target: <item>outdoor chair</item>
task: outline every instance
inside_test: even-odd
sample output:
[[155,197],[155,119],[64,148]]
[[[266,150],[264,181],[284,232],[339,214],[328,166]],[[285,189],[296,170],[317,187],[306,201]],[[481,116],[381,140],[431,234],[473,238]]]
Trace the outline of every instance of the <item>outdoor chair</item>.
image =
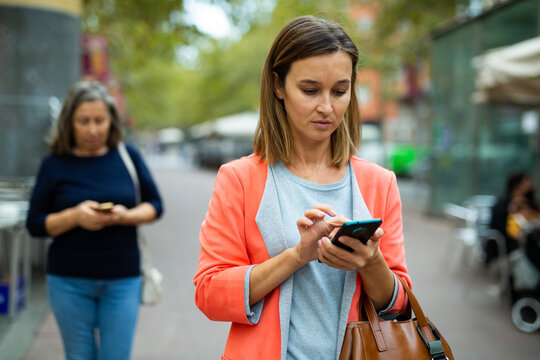
[[[454,221],[454,237],[456,241],[452,241],[452,249],[446,253],[458,259],[450,259],[455,261],[455,268],[467,275],[466,288],[467,290],[470,286],[472,278],[471,273],[475,271],[479,268],[485,268],[485,263],[486,255],[484,249],[484,244],[488,241],[493,241],[497,248],[498,254],[506,254],[506,244],[503,235],[497,230],[490,228],[491,210],[496,201],[496,197],[491,195],[475,195],[464,201],[462,205],[447,203],[443,206],[443,213]],[[501,256],[490,267],[491,272],[495,273],[497,277],[497,291],[503,301],[507,303],[509,298],[509,286],[510,273],[508,259],[506,256]]]
[[489,225],[491,217],[491,209],[496,200],[496,196],[486,195],[475,195],[464,201],[462,205],[447,203],[443,205],[443,211],[445,215],[454,220],[455,224],[455,238],[459,241],[453,246],[461,248],[458,262],[459,268],[475,266],[476,264],[484,261],[485,257],[483,249],[483,241],[493,234]]

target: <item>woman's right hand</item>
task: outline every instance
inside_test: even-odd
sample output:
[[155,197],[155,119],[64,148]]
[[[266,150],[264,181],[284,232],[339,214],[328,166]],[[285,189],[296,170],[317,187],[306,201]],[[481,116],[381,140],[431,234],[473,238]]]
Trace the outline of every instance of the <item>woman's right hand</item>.
[[96,202],[91,200],[87,200],[78,204],[75,208],[75,220],[77,225],[87,230],[95,231],[103,229],[107,224],[112,215],[110,214],[100,212],[95,210],[100,204]]
[[300,242],[294,247],[288,248],[281,253],[259,264],[254,266],[250,274],[249,289],[249,304],[251,305],[259,301],[271,291],[281,284],[300,268],[311,261],[317,259],[318,255],[318,241],[322,236],[327,236],[332,232],[334,228],[341,226],[341,218],[339,217],[331,221],[324,220],[326,214],[333,217],[337,214],[329,205],[323,204],[319,204],[305,211],[304,216],[297,220],[297,225],[300,235]]
[[332,217],[336,216],[336,213],[330,205],[324,204],[317,204],[311,209],[305,210],[304,217],[297,219],[297,225],[300,235],[300,240],[294,249],[296,253],[298,261],[303,265],[318,258],[318,240],[325,236],[329,236],[335,227],[342,225],[332,221],[323,220],[327,214]]
[[67,208],[61,211],[47,215],[45,222],[46,230],[49,236],[54,237],[58,236],[77,227],[80,227],[91,231],[100,230],[106,226],[112,215],[96,211],[99,203],[90,200],[86,200],[73,207]]

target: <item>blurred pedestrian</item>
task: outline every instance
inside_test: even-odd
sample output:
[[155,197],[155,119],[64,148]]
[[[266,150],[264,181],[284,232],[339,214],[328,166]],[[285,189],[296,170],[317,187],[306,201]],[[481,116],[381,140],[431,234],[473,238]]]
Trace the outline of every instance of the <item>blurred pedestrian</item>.
[[141,192],[141,202],[136,204],[136,191],[129,173],[120,156],[118,147],[122,139],[121,124],[114,101],[103,85],[97,82],[77,82],[66,95],[51,143],[51,154],[45,157],[41,164],[31,198],[26,227],[34,237],[53,237],[47,256],[47,289],[50,304],[62,337],[66,359],[93,359],[108,360],[129,359],[135,330],[141,293],[140,258],[137,239],[137,225],[152,221],[162,214],[162,203],[158,190],[146,165],[135,147],[127,145],[127,151],[137,170]]
[[[273,43],[263,69],[260,100],[260,117],[255,136],[254,154],[224,165],[219,169],[211,202],[200,232],[201,251],[194,281],[196,288],[195,300],[198,307],[212,320],[233,322],[222,359],[336,359],[339,355],[347,322],[358,320],[360,292],[365,291],[382,315],[404,312],[408,299],[396,274],[410,283],[406,268],[400,198],[394,173],[356,157],[361,135],[361,122],[355,89],[358,49],[339,25],[311,16],[304,16],[295,19],[283,28]],[[347,219],[363,220],[373,218],[382,218],[382,225],[366,244],[346,235],[338,240],[352,248],[350,252],[332,244],[330,239]]]
[[511,200],[508,210],[509,212],[507,220],[507,234],[509,238],[514,241],[513,250],[509,253],[512,275],[511,281],[513,298],[516,298],[515,290],[531,290],[538,288],[540,277],[539,268],[540,256],[538,241],[538,237],[540,229],[540,213],[537,205],[531,200],[525,197],[517,196]]
[[[491,213],[490,227],[499,231],[505,240],[506,252],[508,253],[519,247],[518,243],[508,234],[507,229],[508,219],[510,207],[513,199],[524,198],[534,203],[534,191],[530,175],[526,172],[518,172],[509,175],[506,184],[506,192],[497,201],[493,207]],[[496,244],[493,240],[488,240],[484,245],[484,249],[486,257],[486,263],[489,263],[498,256],[498,248]]]
[[518,195],[511,199],[508,209],[509,214],[508,215],[506,227],[506,233],[510,238],[519,243],[526,232],[536,228],[540,227],[540,213],[538,205],[533,201],[535,200],[520,195]]

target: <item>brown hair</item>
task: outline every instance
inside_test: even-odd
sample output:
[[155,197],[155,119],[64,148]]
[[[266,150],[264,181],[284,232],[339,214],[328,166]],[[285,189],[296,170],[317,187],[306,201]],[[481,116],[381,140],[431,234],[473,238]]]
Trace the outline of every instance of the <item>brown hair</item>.
[[81,81],[74,84],[65,97],[60,114],[52,134],[50,142],[50,148],[52,153],[56,155],[71,155],[75,146],[75,141],[73,131],[73,115],[78,106],[83,102],[92,101],[103,101],[107,108],[111,119],[111,124],[107,141],[107,145],[110,149],[114,149],[122,139],[122,131],[119,117],[114,100],[102,83],[94,81],[90,82],[86,81]]
[[255,133],[254,152],[272,165],[278,158],[285,163],[290,163],[293,152],[293,143],[292,134],[286,116],[284,104],[275,94],[274,89],[273,73],[277,74],[279,83],[283,85],[293,62],[302,59],[314,56],[342,51],[350,56],[352,63],[351,94],[349,106],[345,114],[344,120],[331,136],[332,161],[333,165],[339,167],[345,165],[352,155],[356,153],[361,139],[361,121],[355,89],[356,68],[359,55],[358,50],[350,38],[340,26],[323,19],[310,16],[302,16],[293,20],[283,28],[274,41],[267,57],[263,70],[261,82],[260,105],[260,116]]

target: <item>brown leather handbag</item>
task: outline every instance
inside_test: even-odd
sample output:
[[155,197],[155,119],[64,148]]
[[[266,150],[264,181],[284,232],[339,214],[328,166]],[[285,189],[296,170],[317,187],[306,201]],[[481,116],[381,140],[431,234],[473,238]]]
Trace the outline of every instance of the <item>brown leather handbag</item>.
[[454,360],[453,355],[449,345],[437,329],[424,314],[416,298],[403,279],[398,277],[408,295],[410,307],[416,317],[405,320],[384,320],[378,316],[373,304],[367,295],[363,292],[361,303],[368,320],[348,323],[340,355],[339,360],[440,360]]

